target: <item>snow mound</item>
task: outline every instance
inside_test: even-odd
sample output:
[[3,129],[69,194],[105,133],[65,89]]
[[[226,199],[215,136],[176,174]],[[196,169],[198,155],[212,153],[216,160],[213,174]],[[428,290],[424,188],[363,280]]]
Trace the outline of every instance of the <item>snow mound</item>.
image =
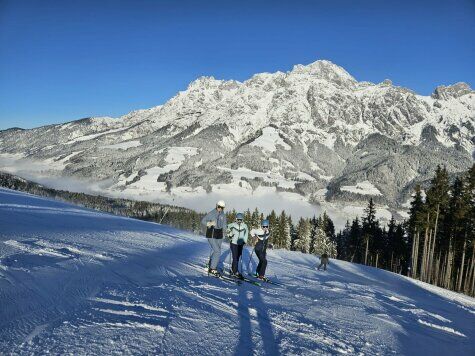
[[[239,285],[209,277],[203,271],[203,265],[208,258],[209,246],[203,237],[156,224],[101,213],[22,193],[0,188],[0,350],[7,354],[119,354],[248,355],[304,354],[309,355],[340,354],[444,354],[473,355],[475,351],[475,299],[448,291],[381,270],[332,259],[327,272],[317,272],[314,266],[319,262],[316,256],[281,250],[269,251],[268,277],[281,282],[283,286],[265,284],[260,287],[246,283]],[[224,242],[221,263],[228,268],[229,248]],[[251,248],[244,250],[244,270],[250,260]],[[250,270],[256,267],[255,258],[250,261]]]

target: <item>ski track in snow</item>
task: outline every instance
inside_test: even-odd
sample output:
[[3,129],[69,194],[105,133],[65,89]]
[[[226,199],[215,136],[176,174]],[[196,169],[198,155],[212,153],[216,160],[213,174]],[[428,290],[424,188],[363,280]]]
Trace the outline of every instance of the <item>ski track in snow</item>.
[[[285,285],[281,286],[265,284],[260,288],[245,282],[240,285],[206,276],[203,266],[209,255],[209,246],[203,237],[156,224],[101,213],[26,194],[0,188],[0,354],[103,354],[258,355],[301,354],[309,355],[342,354],[359,355],[390,354],[475,355],[475,302],[472,298],[421,283],[415,283],[408,278],[374,268],[332,260],[326,272],[314,270],[318,257],[283,250],[269,251],[268,275]],[[221,263],[228,268],[229,247],[224,242]],[[248,247],[244,252],[244,269],[252,252]],[[255,256],[250,265],[253,270],[256,266]]]

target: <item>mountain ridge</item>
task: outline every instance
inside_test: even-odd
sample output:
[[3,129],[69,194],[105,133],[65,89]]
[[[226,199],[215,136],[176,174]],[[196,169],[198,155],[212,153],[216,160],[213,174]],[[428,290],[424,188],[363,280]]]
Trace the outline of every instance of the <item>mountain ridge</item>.
[[111,180],[110,191],[144,194],[148,191],[158,195],[209,192],[221,188],[239,194],[252,195],[256,189],[263,188],[298,193],[315,202],[321,200],[346,202],[361,199],[352,193],[359,183],[368,181],[382,197],[381,203],[394,207],[401,206],[410,196],[408,187],[428,179],[438,164],[445,165],[450,173],[461,172],[473,163],[475,148],[475,92],[465,83],[437,87],[431,96],[421,96],[406,88],[394,86],[389,79],[379,83],[359,82],[345,70],[329,61],[322,60],[306,65],[296,65],[288,72],[259,73],[242,82],[204,77],[198,78],[164,104],[147,109],[133,111],[117,119],[106,117],[91,118],[27,130],[0,132],[0,154],[16,155],[57,165],[59,174],[97,180]]

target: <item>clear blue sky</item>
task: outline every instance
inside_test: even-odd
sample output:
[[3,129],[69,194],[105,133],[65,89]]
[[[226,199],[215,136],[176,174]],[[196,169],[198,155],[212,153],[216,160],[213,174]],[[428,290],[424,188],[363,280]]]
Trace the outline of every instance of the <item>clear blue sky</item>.
[[419,1],[366,0],[286,1],[218,1],[100,0],[88,1],[56,0],[0,0],[0,129],[15,126],[27,128],[93,116],[119,116],[135,109],[147,108],[164,103],[190,82],[201,75],[211,75],[217,78],[244,80],[258,72],[290,69],[296,63],[306,64],[319,59],[328,59],[343,67],[357,79],[378,82],[388,78],[398,85],[409,87],[419,93],[429,95],[437,85],[465,81],[473,87],[475,83],[475,0]]

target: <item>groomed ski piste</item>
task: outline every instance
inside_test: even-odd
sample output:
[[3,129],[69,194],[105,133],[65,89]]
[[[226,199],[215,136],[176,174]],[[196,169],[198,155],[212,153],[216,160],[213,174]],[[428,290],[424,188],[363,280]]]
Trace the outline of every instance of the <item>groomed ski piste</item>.
[[[160,225],[102,213],[56,201],[0,188],[0,354],[152,354],[175,355],[322,355],[326,354],[379,355],[399,354],[408,355],[475,355],[475,302],[473,298],[414,281],[402,276],[373,268],[331,259],[328,272],[316,271],[317,257],[307,254],[278,250],[269,250],[268,276],[285,285],[281,286],[265,284],[259,287],[248,283],[237,284],[207,276],[202,269],[209,255],[208,243],[204,237]],[[228,245],[223,242],[222,265],[228,267]],[[244,267],[250,257],[251,248],[244,251]],[[250,265],[255,269],[255,259]]]

